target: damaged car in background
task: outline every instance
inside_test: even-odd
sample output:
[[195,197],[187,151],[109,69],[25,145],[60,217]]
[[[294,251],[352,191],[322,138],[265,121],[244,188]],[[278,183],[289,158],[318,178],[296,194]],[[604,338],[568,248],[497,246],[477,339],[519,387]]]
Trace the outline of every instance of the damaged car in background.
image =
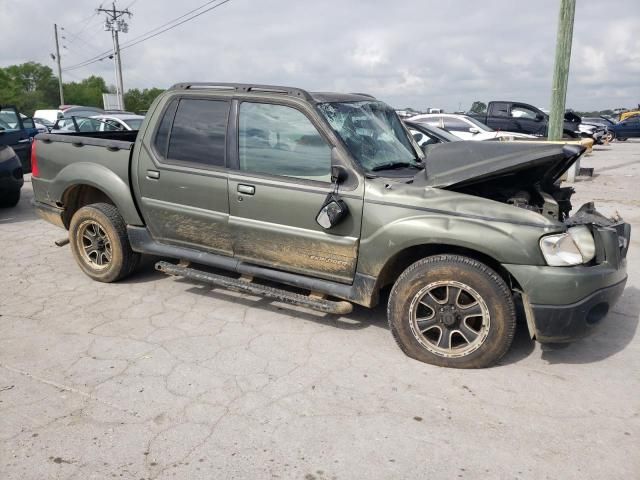
[[139,131],[44,134],[37,136],[32,153],[35,208],[41,217],[67,230],[73,256],[83,272],[96,281],[115,282],[133,273],[142,253],[168,258],[155,264],[157,270],[199,282],[339,315],[349,315],[353,303],[373,308],[388,291],[387,315],[393,337],[406,355],[433,365],[461,368],[480,368],[495,364],[510,349],[520,309],[531,337],[542,342],[572,341],[594,330],[624,290],[630,227],[620,218],[605,218],[589,203],[572,212],[572,188],[559,185],[562,174],[583,154],[585,148],[575,145],[456,141],[418,145],[391,107],[366,94],[311,93],[299,88],[243,84],[183,83],[163,92],[151,107]]

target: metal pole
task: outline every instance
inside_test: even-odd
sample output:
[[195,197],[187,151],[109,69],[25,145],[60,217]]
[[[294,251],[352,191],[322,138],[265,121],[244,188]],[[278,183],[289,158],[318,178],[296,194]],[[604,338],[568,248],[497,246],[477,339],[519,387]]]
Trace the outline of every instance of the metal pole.
[[56,49],[56,56],[58,75],[59,90],[60,102],[60,106],[65,104],[64,100],[63,87],[61,64],[60,52],[59,47],[58,33],[57,24],[54,24],[55,41]]
[[114,45],[114,61],[116,66],[117,86],[116,85],[119,106],[120,110],[125,110],[124,99],[124,94],[122,72],[121,60],[119,43],[118,36],[118,31],[114,30],[112,33]]
[[576,0],[560,0],[560,9],[558,21],[557,39],[555,57],[555,62],[552,89],[548,130],[548,136],[549,140],[560,140],[563,135],[564,117],[571,52],[574,19]]

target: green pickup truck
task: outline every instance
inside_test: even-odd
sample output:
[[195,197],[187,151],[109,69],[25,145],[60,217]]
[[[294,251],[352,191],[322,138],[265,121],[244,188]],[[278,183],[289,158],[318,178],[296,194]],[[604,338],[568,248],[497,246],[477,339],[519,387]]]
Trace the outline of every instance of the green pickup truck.
[[578,146],[519,144],[515,142],[453,142],[427,146],[423,152],[390,107],[367,94],[310,93],[302,89],[263,85],[186,83],[173,86],[155,101],[139,131],[37,135],[32,154],[34,202],[40,217],[68,230],[72,252],[80,268],[91,278],[105,283],[120,280],[133,272],[142,253],[178,261],[159,261],[155,268],[169,274],[343,316],[351,312],[353,303],[372,308],[388,292],[388,321],[394,338],[405,354],[424,362],[447,367],[474,368],[491,366],[505,354],[513,340],[517,317],[522,317],[531,336],[542,342],[564,342],[583,336],[602,320],[624,289],[630,227],[619,218],[604,218],[589,202],[571,215],[571,187],[560,187],[560,177],[584,151]]

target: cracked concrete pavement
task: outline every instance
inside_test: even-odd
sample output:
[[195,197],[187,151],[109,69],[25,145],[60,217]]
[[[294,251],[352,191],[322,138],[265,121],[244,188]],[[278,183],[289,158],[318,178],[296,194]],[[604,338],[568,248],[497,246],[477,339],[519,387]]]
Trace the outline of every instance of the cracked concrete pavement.
[[36,218],[30,207],[31,183],[26,182],[19,207],[0,211],[0,479],[99,479],[298,478],[310,480],[360,478],[599,478],[636,478],[640,473],[640,370],[638,332],[640,275],[638,253],[640,218],[640,140],[600,147],[581,166],[595,166],[597,177],[577,183],[576,205],[593,198],[606,213],[619,210],[635,230],[629,256],[629,282],[624,295],[594,336],[559,349],[532,343],[521,325],[509,354],[494,368],[477,371],[457,371],[428,366],[405,357],[395,345],[386,325],[384,304],[373,310],[357,308],[351,316],[340,318],[277,304],[263,299],[204,287],[154,272],[150,264],[125,282],[107,285],[90,281],[76,266],[69,249],[53,246],[65,232]]

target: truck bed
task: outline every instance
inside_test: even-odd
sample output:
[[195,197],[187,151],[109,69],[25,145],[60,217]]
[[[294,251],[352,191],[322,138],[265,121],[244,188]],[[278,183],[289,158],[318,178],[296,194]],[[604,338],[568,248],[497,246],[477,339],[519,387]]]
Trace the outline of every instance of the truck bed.
[[107,185],[118,185],[118,189],[130,197],[130,167],[131,155],[138,132],[133,130],[123,132],[85,132],[58,134],[57,133],[39,134],[35,139],[33,145],[37,162],[37,181],[33,181],[35,201],[53,206],[61,205],[65,202],[63,196],[69,187],[80,184],[91,186],[99,189]]

